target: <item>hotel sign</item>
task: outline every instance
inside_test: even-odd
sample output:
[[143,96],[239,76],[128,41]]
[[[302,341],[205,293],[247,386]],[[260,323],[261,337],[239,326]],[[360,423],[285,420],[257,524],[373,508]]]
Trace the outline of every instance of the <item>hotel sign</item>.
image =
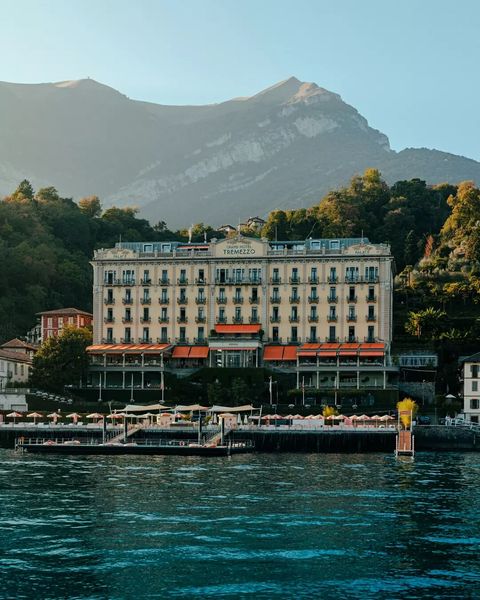
[[219,248],[218,249],[220,254],[227,257],[246,257],[263,255],[263,244],[255,241],[240,239],[239,238],[232,240],[228,240],[219,244]]

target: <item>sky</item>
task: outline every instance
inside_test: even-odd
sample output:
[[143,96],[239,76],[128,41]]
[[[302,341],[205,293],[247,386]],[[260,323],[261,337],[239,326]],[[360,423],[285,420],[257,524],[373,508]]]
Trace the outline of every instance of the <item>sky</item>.
[[313,82],[338,94],[368,119],[370,125],[386,133],[394,150],[410,147],[435,148],[480,160],[480,76],[480,1],[475,0],[0,0],[0,80],[27,83],[52,82],[90,77],[114,88],[132,98],[166,104],[199,104],[219,102],[238,96],[248,96],[290,76]]

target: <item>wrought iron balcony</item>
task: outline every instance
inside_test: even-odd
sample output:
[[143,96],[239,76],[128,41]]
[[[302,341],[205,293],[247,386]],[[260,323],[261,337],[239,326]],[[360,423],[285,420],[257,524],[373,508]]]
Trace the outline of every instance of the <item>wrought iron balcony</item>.
[[165,336],[160,336],[162,337],[157,337],[157,343],[170,343],[170,338]]
[[216,319],[216,323],[221,324],[226,324],[227,322],[227,318],[225,317],[217,317]]
[[301,338],[297,336],[295,338],[295,336],[293,337],[288,337],[287,339],[287,343],[296,344],[302,343],[301,342]]
[[346,298],[346,301],[349,303],[356,303],[357,301],[357,296],[352,296],[348,295]]
[[377,301],[377,297],[374,295],[367,295],[366,297],[366,301],[369,302],[375,302]]
[[290,303],[295,304],[293,303],[297,304],[300,303],[300,296],[290,296],[289,299]]
[[145,344],[151,344],[152,342],[152,338],[150,337],[145,337],[141,336],[143,337],[138,338],[138,343]]
[[243,304],[244,298],[240,296],[234,296],[232,300],[234,304]]
[[151,317],[140,317],[140,322],[143,323],[150,323],[151,321]]
[[319,279],[318,276],[311,276],[308,278],[308,282],[311,284],[317,284],[319,283]]
[[369,322],[375,322],[377,320],[376,315],[367,315],[366,317],[366,321]]
[[308,317],[308,321],[317,323],[319,320],[319,319],[318,315],[309,315]]
[[111,305],[115,304],[115,300],[114,298],[110,298],[106,297],[108,298],[104,298],[104,304],[107,305]]
[[317,296],[308,296],[308,301],[309,303],[313,303],[317,304],[319,301],[319,297]]
[[282,278],[280,277],[271,277],[270,279],[270,283],[273,284],[281,284],[282,280]]
[[357,316],[355,315],[347,315],[346,319],[348,323],[349,322],[356,322],[357,320]]
[[234,317],[232,320],[233,323],[236,324],[242,324],[243,322],[243,317],[239,316],[241,317]]
[[207,282],[205,278],[195,278],[195,284],[200,285],[207,285]]
[[189,338],[187,337],[176,337],[175,340],[175,344],[188,344],[189,342]]
[[257,324],[260,323],[259,317],[254,317],[250,316],[249,319],[249,323],[253,324]]
[[177,279],[177,284],[180,285],[188,285],[188,278],[184,278],[181,277]]
[[124,338],[120,338],[120,342],[123,344],[133,343],[133,338],[131,337],[126,337]]
[[188,298],[186,297],[181,297],[177,298],[177,304],[181,305],[186,304],[188,304]]
[[167,297],[159,297],[159,304],[163,305],[168,304],[169,304],[169,298]]
[[281,303],[281,296],[277,296],[275,295],[270,297],[270,302],[274,304],[278,304]]
[[338,301],[338,296],[333,296],[329,295],[328,297],[327,295],[327,301],[330,303],[337,303]]
[[169,317],[167,316],[163,317],[162,316],[158,317],[158,322],[161,323],[169,323]]
[[205,323],[206,321],[206,317],[204,316],[198,316],[198,314],[195,318],[195,322],[198,323]]
[[260,300],[258,296],[252,297],[254,296],[250,296],[249,299],[249,303],[252,304],[258,304]]
[[133,298],[131,297],[123,297],[122,299],[122,303],[125,305],[132,305],[133,303]]
[[319,341],[318,337],[314,336],[316,337],[307,337],[306,339],[306,343],[318,343]]
[[194,344],[199,345],[203,345],[207,343],[207,338],[205,337],[194,337]]
[[195,301],[197,305],[202,305],[206,304],[207,299],[205,298],[207,297],[203,296],[201,297],[196,297]]
[[140,281],[141,285],[148,286],[146,285],[151,285],[152,281],[150,278],[142,278]]
[[223,297],[217,297],[216,300],[217,304],[226,304],[227,302],[227,298],[222,296]]
[[293,284],[300,284],[301,281],[299,276],[291,276],[289,279],[290,283]]
[[331,314],[327,315],[327,322],[337,322],[338,320],[338,319],[337,315],[334,315]]
[[289,322],[292,323],[298,323],[300,319],[298,315],[297,316],[291,315],[289,317]]
[[327,277],[327,282],[331,284],[336,283],[338,283],[338,276],[334,275],[331,275]]
[[113,317],[104,317],[104,323],[114,323],[115,321],[115,317],[111,316]]
[[129,317],[122,317],[122,323],[131,323],[133,320],[131,316]]
[[339,338],[337,337],[329,336],[325,338],[325,342],[330,343],[339,343]]
[[116,342],[116,338],[112,337],[108,337],[106,338],[102,338],[102,343],[105,344],[115,344]]
[[270,322],[273,323],[280,323],[281,321],[281,320],[280,316],[270,316]]
[[160,278],[158,284],[159,282],[159,285],[165,286],[170,284],[170,279],[168,278]]
[[150,305],[151,303],[151,298],[149,297],[144,297],[140,299],[140,303],[143,305],[147,304]]
[[186,316],[178,316],[177,319],[177,323],[188,323],[188,317]]

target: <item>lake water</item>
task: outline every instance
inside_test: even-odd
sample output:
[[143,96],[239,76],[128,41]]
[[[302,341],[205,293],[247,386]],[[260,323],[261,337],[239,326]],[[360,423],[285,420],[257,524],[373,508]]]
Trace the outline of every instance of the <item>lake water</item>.
[[346,598],[480,598],[480,455],[419,453],[414,462],[383,455],[287,454],[261,454],[209,459],[193,457],[38,457],[0,450],[0,599],[133,598]]

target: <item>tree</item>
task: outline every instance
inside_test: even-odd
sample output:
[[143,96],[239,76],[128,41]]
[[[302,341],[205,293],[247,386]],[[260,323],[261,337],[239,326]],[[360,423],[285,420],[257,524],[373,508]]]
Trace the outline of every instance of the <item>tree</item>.
[[440,333],[444,332],[447,321],[447,314],[443,311],[429,307],[429,308],[415,312],[413,311],[409,312],[407,321],[405,325],[406,332],[419,338],[432,339],[436,338]]
[[207,385],[207,392],[208,400],[211,405],[220,404],[223,400],[224,394],[224,390],[220,382],[216,381]]
[[35,194],[32,186],[30,182],[25,178],[18,186],[16,190],[14,191],[13,196],[18,199],[24,199],[33,200]]
[[91,330],[84,328],[78,329],[67,325],[60,335],[48,338],[43,343],[33,359],[31,378],[31,384],[35,387],[48,391],[57,392],[63,392],[65,386],[77,384],[81,379],[85,377],[88,365],[88,358],[86,352],[87,346],[91,344],[92,338]]
[[235,405],[240,405],[248,403],[251,397],[251,393],[250,389],[245,380],[239,378],[235,378],[232,382],[230,393],[230,395]]
[[92,195],[79,200],[78,205],[82,213],[92,219],[100,217],[102,212],[102,208],[100,200],[97,195]]

